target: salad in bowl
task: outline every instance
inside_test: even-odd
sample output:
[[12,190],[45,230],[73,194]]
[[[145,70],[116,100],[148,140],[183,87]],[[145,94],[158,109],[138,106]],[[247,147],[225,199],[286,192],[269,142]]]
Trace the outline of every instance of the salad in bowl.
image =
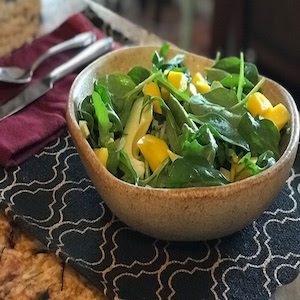
[[165,59],[168,49],[167,43],[160,50],[152,52],[152,68],[148,69],[141,66],[135,66],[126,73],[117,73],[107,74],[94,81],[94,90],[79,103],[78,111],[79,125],[83,134],[104,166],[116,177],[129,183],[141,186],[157,188],[175,188],[217,186],[224,185],[256,175],[273,165],[280,156],[279,147],[281,132],[286,130],[286,125],[291,115],[282,103],[273,106],[260,90],[265,78],[260,78],[255,65],[244,61],[243,52],[240,57],[216,58],[212,66],[206,70],[206,75],[199,72],[191,73],[184,63],[185,55],[179,54],[168,60]]
[[133,229],[159,239],[183,241],[208,240],[228,235],[243,228],[259,217],[271,204],[289,176],[297,151],[299,136],[299,115],[293,98],[280,84],[259,75],[255,65],[245,62],[243,56],[222,58],[218,56],[213,60],[164,45],[162,48],[152,47],[131,47],[117,50],[99,58],[87,67],[77,76],[70,90],[67,113],[67,121],[69,130],[81,160],[89,176],[104,202],[117,217]]

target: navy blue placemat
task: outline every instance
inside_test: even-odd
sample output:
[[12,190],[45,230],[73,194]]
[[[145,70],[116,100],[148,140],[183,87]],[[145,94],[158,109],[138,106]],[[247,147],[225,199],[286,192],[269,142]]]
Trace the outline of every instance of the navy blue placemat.
[[270,295],[278,286],[288,282],[293,278],[300,263],[300,164],[299,151],[290,177],[270,208],[259,219],[243,230],[225,238],[205,242],[181,243],[156,240],[133,231],[113,216],[92,185],[82,165],[69,135],[65,134],[45,149],[16,168],[8,170],[0,169],[0,207],[23,228],[64,259],[110,298],[121,299],[251,299],[268,299]]

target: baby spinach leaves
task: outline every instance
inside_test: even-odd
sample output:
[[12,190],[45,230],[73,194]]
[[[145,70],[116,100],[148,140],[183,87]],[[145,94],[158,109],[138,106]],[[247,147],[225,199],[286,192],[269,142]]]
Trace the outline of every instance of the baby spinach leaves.
[[106,90],[108,94],[109,94],[113,104],[118,114],[123,110],[125,105],[124,96],[125,95],[131,91],[136,87],[136,85],[130,76],[123,74],[119,73],[115,73],[115,74],[106,75],[102,77],[97,80],[97,85],[102,85]]
[[131,163],[127,153],[123,150],[117,149],[114,143],[113,143],[108,146],[109,155],[108,156],[107,165],[107,169],[114,175],[119,178],[120,178],[125,181],[133,184],[137,184],[139,179],[139,177],[136,171],[133,167]]
[[108,112],[102,100],[100,95],[96,92],[95,91],[92,93],[92,97],[96,115],[98,123],[99,136],[99,140],[98,144],[102,146],[105,146],[113,137],[110,133],[110,129],[112,125],[112,124],[109,120]]
[[127,75],[132,79],[135,84],[139,84],[140,83],[150,76],[150,71],[140,66],[135,66],[137,67],[134,67],[129,71]]
[[176,159],[168,169],[168,173],[165,180],[165,186],[168,188],[176,188],[195,187],[199,187],[218,186],[228,184],[228,181],[224,177],[221,172],[211,166],[208,161],[204,158],[200,157],[196,155],[189,155],[182,158]]
[[206,159],[212,167],[214,165],[215,158],[218,146],[214,137],[207,124],[202,125],[199,129],[195,130],[191,128],[186,124],[184,124],[182,130],[182,135],[180,136],[182,151],[183,156],[192,155],[202,157]]
[[263,119],[254,119],[250,113],[246,113],[242,118],[240,122],[238,127],[238,131],[240,134],[247,142],[250,146],[251,153],[255,156],[258,156],[265,152],[269,150],[273,152],[276,159],[278,159],[280,155],[278,146],[280,139],[280,134],[278,129],[271,120]]
[[[240,72],[240,65],[241,61],[239,58],[235,57],[228,57],[220,60],[212,67],[215,69],[219,69],[231,74],[239,74]],[[258,81],[258,72],[257,68],[254,64],[246,62],[244,64],[244,76],[251,82],[255,85]]]
[[239,146],[247,151],[249,151],[249,145],[246,139],[238,132],[236,128],[234,128],[230,122],[229,122],[223,117],[215,113],[208,113],[208,114],[200,116],[194,117],[196,116],[191,116],[194,121],[197,122],[202,125],[206,123],[210,125],[210,128],[215,137],[219,138],[220,139],[233,145]]

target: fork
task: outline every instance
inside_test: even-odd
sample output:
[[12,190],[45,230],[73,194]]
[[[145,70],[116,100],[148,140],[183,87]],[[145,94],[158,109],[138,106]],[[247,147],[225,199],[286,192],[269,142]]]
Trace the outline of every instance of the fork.
[[34,61],[30,68],[24,69],[17,67],[0,67],[0,81],[12,83],[16,83],[20,84],[30,82],[32,78],[34,72],[41,63],[48,58],[56,54],[70,49],[87,46],[93,43],[96,39],[95,33],[91,32],[85,32],[77,35],[70,39],[56,45],[50,48],[44,53]]

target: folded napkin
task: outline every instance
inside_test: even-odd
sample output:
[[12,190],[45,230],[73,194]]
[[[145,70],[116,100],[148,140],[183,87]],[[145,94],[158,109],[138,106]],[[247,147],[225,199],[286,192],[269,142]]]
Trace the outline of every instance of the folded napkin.
[[[70,87],[77,74],[73,72],[55,83],[53,88],[46,94],[16,114],[0,121],[0,165],[7,167],[15,166],[19,164],[29,157],[43,149],[45,145],[54,140],[66,130],[66,122],[65,117],[67,100]],[[90,23],[90,21],[81,14],[77,14],[69,18],[69,19],[53,32],[37,39],[31,44],[20,49],[7,56],[0,59],[0,66],[16,66],[24,68],[30,67],[33,62],[37,58],[49,48],[54,45],[70,38],[79,33],[87,31],[92,31],[96,33],[98,39],[105,37],[101,32]],[[79,50],[70,50],[53,56],[41,64],[34,74],[33,83],[38,79],[42,78],[57,66],[63,63],[75,55]],[[0,106],[20,93],[26,86],[0,82]]]

